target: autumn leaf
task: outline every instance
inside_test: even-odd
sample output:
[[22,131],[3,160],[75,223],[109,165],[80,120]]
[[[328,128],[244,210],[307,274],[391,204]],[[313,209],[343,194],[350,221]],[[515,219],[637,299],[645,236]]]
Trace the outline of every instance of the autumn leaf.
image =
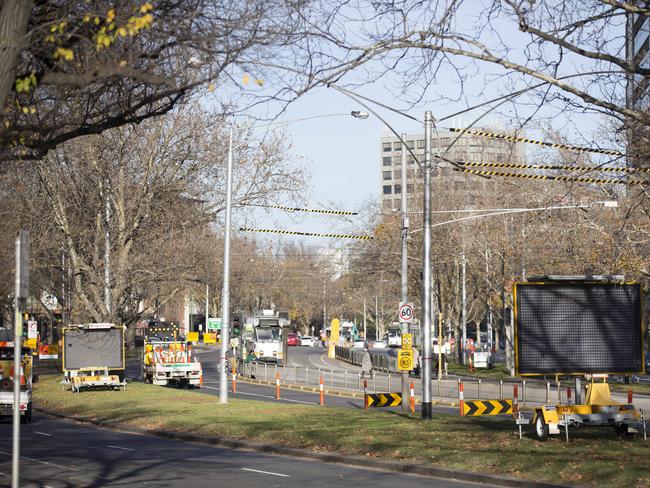
[[245,73],[242,78],[242,81],[244,85],[248,85],[248,84],[250,80],[250,75],[247,73]]

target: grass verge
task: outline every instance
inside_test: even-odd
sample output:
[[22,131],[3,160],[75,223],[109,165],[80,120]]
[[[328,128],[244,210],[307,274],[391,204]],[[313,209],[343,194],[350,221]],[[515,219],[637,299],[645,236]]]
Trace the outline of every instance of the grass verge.
[[592,429],[572,432],[572,441],[567,445],[561,436],[542,443],[527,437],[519,441],[514,422],[508,417],[498,419],[458,417],[434,414],[434,420],[425,423],[415,417],[387,411],[332,408],[231,399],[227,405],[218,405],[216,397],[189,390],[179,390],[131,382],[126,392],[110,391],[85,392],[78,394],[60,390],[60,375],[42,375],[34,391],[36,405],[54,411],[88,419],[118,422],[136,427],[234,438],[319,451],[333,451],[345,454],[434,465],[445,468],[507,475],[527,479],[579,485],[622,487],[650,486],[650,443],[637,439],[618,439],[611,429]]

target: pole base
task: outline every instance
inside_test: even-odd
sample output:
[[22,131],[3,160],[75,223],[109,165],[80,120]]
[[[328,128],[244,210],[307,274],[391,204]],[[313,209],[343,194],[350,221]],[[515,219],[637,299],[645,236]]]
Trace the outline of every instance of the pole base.
[[423,402],[421,405],[421,415],[423,420],[431,420],[432,418],[432,406],[431,402]]

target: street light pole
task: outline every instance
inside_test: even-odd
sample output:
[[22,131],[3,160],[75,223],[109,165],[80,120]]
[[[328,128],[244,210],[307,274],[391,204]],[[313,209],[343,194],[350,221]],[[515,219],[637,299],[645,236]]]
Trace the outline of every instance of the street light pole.
[[461,302],[461,315],[462,335],[461,352],[462,360],[462,364],[466,364],[467,360],[466,355],[467,333],[466,318],[466,263],[465,254],[464,251],[461,255],[461,276],[462,281]]
[[423,201],[423,258],[422,281],[422,320],[423,352],[421,356],[422,362],[422,394],[421,415],[424,420],[432,419],[431,400],[431,180],[431,159],[432,115],[431,111],[426,111],[424,115],[425,144],[424,178]]
[[228,383],[226,371],[226,356],[229,345],[229,303],[230,299],[229,286],[230,264],[230,248],[232,193],[232,161],[233,157],[232,134],[232,128],[229,135],[229,146],[226,177],[226,196],[224,246],[224,256],[222,306],[221,341],[220,354],[220,377],[219,400],[221,404],[226,404],[228,399]]
[[[407,153],[405,145],[406,138],[406,134],[402,133],[401,156],[401,203],[402,225],[401,273],[401,301],[405,303],[408,302],[408,228],[409,230],[407,191]],[[403,412],[408,412],[410,407],[409,403],[409,390],[408,371],[402,371],[401,376],[402,406]],[[401,324],[401,331],[402,335],[408,333],[408,323],[405,322]]]

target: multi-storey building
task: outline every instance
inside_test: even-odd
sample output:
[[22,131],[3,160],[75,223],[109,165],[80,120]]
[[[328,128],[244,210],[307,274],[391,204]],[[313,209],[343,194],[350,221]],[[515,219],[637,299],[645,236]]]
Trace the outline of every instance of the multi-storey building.
[[[447,160],[457,162],[520,163],[524,161],[525,152],[523,143],[514,143],[499,139],[488,138],[466,133],[454,132],[448,129],[439,129],[432,135],[432,149],[434,154],[438,154]],[[401,143],[396,136],[383,136],[381,140],[381,159],[380,163],[381,179],[380,192],[383,210],[396,210],[401,208],[402,183],[401,178]],[[478,193],[486,189],[479,178],[456,171],[454,165],[443,160],[438,162],[433,173],[433,185],[443,189],[463,191],[467,197],[465,204],[473,204],[472,198]],[[421,187],[422,175],[418,165],[411,154],[407,154],[407,180],[406,189],[409,201],[409,207],[413,208],[411,201],[417,199],[418,203],[421,198]],[[405,139],[409,147],[423,164],[424,158],[425,139],[423,134],[409,134]],[[476,130],[488,130],[476,128]]]

